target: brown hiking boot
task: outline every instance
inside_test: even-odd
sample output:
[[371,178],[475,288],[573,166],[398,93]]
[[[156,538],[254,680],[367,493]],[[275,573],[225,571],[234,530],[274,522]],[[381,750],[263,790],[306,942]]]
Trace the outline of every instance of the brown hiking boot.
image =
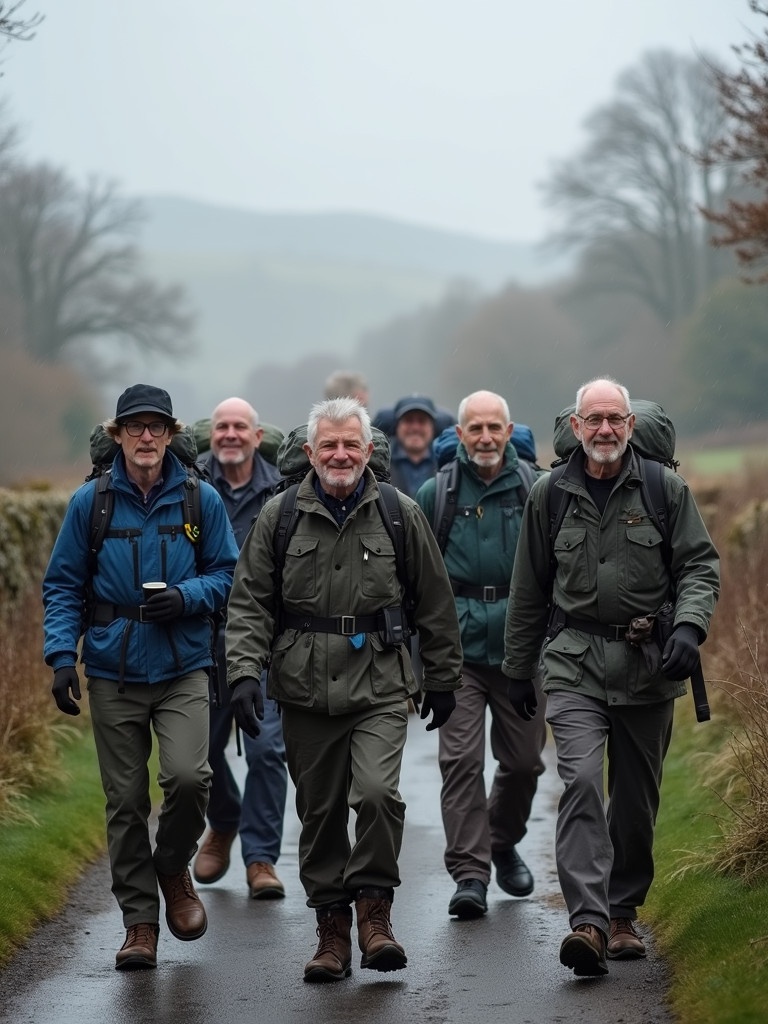
[[194,863],[194,877],[197,882],[205,884],[211,884],[221,879],[227,871],[230,865],[230,853],[232,845],[238,834],[238,829],[226,832],[221,832],[211,828],[201,845]]
[[370,888],[359,890],[355,902],[358,932],[358,943],[362,954],[361,967],[386,972],[402,969],[407,965],[407,957],[403,947],[396,941],[391,928],[390,915],[392,901],[387,890]]
[[606,960],[606,944],[604,935],[600,929],[590,924],[582,924],[576,926],[572,932],[564,938],[560,948],[560,961],[564,966],[573,969],[575,976],[596,976],[608,974],[608,968]]
[[193,885],[189,870],[187,868],[183,873],[171,875],[156,874],[166,903],[166,920],[170,931],[178,939],[186,941],[200,938],[207,930],[207,919],[204,907]]
[[642,958],[646,956],[646,950],[644,942],[635,929],[634,922],[627,918],[612,918],[610,922],[610,932],[607,947],[607,957],[613,959],[631,959]]
[[304,981],[311,983],[321,983],[342,980],[351,974],[351,936],[352,913],[349,905],[334,905],[317,912],[317,932],[319,944],[313,959],[306,964],[304,971]]
[[117,970],[129,970],[151,968],[157,968],[157,949],[159,928],[156,924],[141,923],[127,928],[125,942],[116,955],[116,962],[115,966]]
[[286,896],[283,884],[276,875],[274,865],[264,862],[254,862],[246,867],[247,881],[251,898],[256,899],[278,899]]

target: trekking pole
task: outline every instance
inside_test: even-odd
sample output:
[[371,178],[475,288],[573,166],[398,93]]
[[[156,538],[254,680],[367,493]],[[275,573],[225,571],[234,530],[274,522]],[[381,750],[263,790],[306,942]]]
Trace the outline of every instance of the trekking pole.
[[696,667],[691,674],[691,684],[697,722],[709,721],[711,716],[707,695],[706,688],[700,660]]

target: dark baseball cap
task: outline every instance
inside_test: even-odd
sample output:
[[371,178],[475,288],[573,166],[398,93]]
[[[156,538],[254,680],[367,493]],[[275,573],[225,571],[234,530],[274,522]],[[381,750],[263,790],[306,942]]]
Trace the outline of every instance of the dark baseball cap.
[[399,399],[394,408],[394,417],[395,421],[399,420],[401,417],[410,412],[416,411],[425,413],[434,420],[436,416],[436,408],[432,399],[427,396],[418,394],[414,394]]
[[136,384],[126,389],[118,399],[116,408],[115,419],[122,420],[131,415],[149,412],[159,414],[171,420],[175,420],[170,396],[165,390],[146,384]]

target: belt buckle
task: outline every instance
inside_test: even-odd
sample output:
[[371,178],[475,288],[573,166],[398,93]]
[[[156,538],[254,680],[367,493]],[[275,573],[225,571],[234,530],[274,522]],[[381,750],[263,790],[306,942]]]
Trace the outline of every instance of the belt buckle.
[[357,631],[355,627],[355,616],[349,615],[342,615],[340,619],[341,625],[341,635],[348,636],[353,636]]
[[492,603],[496,601],[496,596],[497,586],[483,586],[483,595],[482,600],[487,603]]
[[615,624],[617,625],[611,625],[609,628],[613,630],[614,635],[609,638],[611,640],[617,642],[624,639],[624,634],[626,633],[627,627],[626,626]]
[[143,604],[138,606],[139,617],[138,620],[141,623],[145,623],[148,621],[145,617],[145,613],[147,605]]

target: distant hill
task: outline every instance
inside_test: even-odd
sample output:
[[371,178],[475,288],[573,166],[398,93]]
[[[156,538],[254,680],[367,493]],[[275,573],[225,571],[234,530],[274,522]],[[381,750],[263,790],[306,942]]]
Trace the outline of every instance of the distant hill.
[[340,212],[318,213],[269,213],[217,206],[175,197],[150,197],[141,200],[149,216],[143,241],[148,250],[253,254],[337,264],[367,265],[444,278],[462,277],[473,279],[483,287],[494,288],[513,280],[520,284],[533,284],[553,277],[564,268],[562,262],[558,268],[532,244],[497,241],[366,214]]
[[151,273],[162,281],[182,283],[198,316],[196,351],[164,368],[167,382],[202,416],[221,397],[238,392],[238,382],[263,363],[289,365],[301,357],[322,352],[336,354],[342,366],[362,334],[398,316],[437,301],[453,280],[474,281],[480,290],[492,291],[511,281],[524,285],[538,285],[563,274],[565,265],[554,266],[531,244],[488,240],[371,215],[347,213],[268,213],[224,207],[173,197],[150,197],[140,200],[148,216],[140,240]]

